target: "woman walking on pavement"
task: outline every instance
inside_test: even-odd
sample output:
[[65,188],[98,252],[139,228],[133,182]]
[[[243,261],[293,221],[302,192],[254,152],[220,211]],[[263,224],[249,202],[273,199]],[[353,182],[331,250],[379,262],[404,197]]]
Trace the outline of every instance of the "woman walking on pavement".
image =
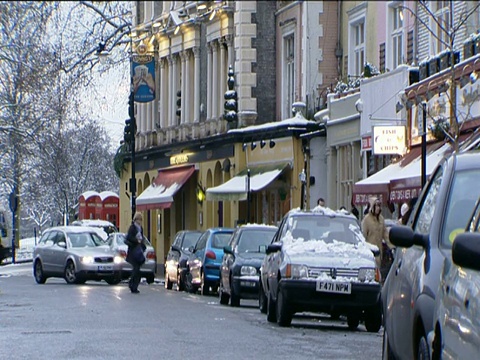
[[375,258],[378,268],[381,269],[381,261],[384,255],[383,246],[384,241],[388,246],[389,242],[388,235],[388,231],[386,227],[384,218],[381,214],[381,202],[377,199],[375,199],[372,204],[368,213],[364,218],[362,222],[362,231],[365,237],[366,241],[378,247],[380,253],[378,257],[377,255]]
[[145,250],[146,246],[143,242],[143,233],[142,222],[143,218],[141,212],[136,212],[133,218],[132,224],[129,227],[125,242],[128,247],[128,251],[126,261],[130,263],[133,268],[131,276],[129,280],[129,287],[132,293],[139,293],[138,286],[140,282],[140,269],[141,265],[145,262],[145,258],[143,254]]

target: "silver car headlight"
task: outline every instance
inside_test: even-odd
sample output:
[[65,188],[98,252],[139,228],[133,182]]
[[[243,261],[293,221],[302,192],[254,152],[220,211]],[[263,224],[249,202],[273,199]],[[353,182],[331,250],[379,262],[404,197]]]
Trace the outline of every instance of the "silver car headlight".
[[360,268],[359,271],[358,276],[358,280],[363,282],[368,281],[372,281],[376,280],[376,272],[375,268]]
[[91,256],[83,256],[85,257],[81,257],[81,262],[84,264],[90,264],[94,263],[94,258]]
[[287,264],[286,269],[286,273],[285,273],[287,278],[308,278],[308,267],[304,265],[292,264]]
[[115,264],[119,264],[124,262],[124,258],[121,256],[118,255],[114,257],[114,262]]
[[257,275],[257,271],[255,267],[251,266],[242,266],[241,269],[241,275],[252,276],[253,276]]

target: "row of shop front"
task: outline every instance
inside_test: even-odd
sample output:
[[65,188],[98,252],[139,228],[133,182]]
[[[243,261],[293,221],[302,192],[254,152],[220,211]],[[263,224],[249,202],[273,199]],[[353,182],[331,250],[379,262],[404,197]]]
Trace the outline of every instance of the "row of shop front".
[[[413,80],[418,69],[403,65],[390,72],[362,80],[360,88],[346,94],[330,94],[327,98],[327,108],[315,114],[315,121],[305,120],[299,113],[292,119],[228,131],[224,134],[139,152],[136,162],[136,173],[138,194],[137,209],[144,212],[144,225],[147,235],[155,245],[161,263],[177,231],[184,229],[204,229],[217,226],[233,227],[240,223],[249,222],[276,224],[288,210],[297,207],[312,208],[319,197],[323,197],[330,208],[351,207],[363,207],[374,197],[379,197],[391,212],[385,216],[395,218],[401,204],[418,195],[421,189],[421,168],[424,160],[427,178],[442,158],[457,146],[463,151],[477,146],[479,135],[477,129],[480,117],[480,83],[459,81],[480,69],[479,55],[455,65],[453,88],[447,85],[452,73],[444,71],[421,81]],[[461,115],[459,136],[453,141],[436,137],[429,127],[441,117],[451,119],[454,112]],[[125,194],[120,194],[121,224],[128,224],[131,214],[128,196],[129,162],[120,182],[125,186]],[[423,103],[427,109],[426,122],[426,157],[421,155]],[[450,98],[454,98],[454,105],[450,106]]]
[[[311,200],[305,197],[308,192],[309,182],[302,182],[298,175],[305,170],[305,136],[325,137],[324,127],[313,121],[306,120],[299,112],[296,117],[281,122],[235,130],[231,130],[225,134],[168,147],[140,152],[136,158],[136,179],[138,194],[136,201],[136,210],[144,213],[144,233],[152,242],[156,249],[159,263],[162,263],[177,231],[188,229],[196,229],[203,230],[214,227],[233,227],[242,223],[254,223],[277,224],[290,208],[300,207]],[[126,190],[120,196],[122,232],[126,230],[131,218],[131,206],[128,186],[131,168],[128,162],[120,180]]]

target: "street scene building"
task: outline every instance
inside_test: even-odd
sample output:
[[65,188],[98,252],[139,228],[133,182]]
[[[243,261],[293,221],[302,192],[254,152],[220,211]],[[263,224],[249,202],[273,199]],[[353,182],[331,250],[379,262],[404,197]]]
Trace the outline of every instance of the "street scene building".
[[[124,166],[119,185],[120,227],[123,232],[130,223],[133,206],[144,214],[145,233],[154,246],[161,264],[177,230],[204,229],[218,226],[231,227],[244,223],[277,224],[284,214],[292,208],[312,209],[321,196],[331,208],[363,209],[373,196],[381,199],[389,217],[397,218],[400,205],[419,194],[423,178],[429,175],[444,153],[475,144],[479,117],[476,74],[480,66],[477,30],[480,21],[478,13],[468,15],[475,3],[464,1],[430,1],[425,6],[415,1],[137,1],[133,3],[132,58],[146,53],[153,57],[153,71],[136,66],[132,77],[148,74],[139,84],[151,102],[136,98],[134,113],[136,124],[133,164],[130,149],[125,147]],[[132,203],[132,179],[136,193]]]

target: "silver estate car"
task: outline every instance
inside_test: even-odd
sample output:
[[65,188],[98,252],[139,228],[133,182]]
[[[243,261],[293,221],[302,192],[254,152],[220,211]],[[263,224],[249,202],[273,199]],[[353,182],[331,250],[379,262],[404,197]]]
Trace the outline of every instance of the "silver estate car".
[[[130,277],[132,270],[132,266],[125,260],[127,255],[128,247],[125,243],[126,235],[125,233],[116,232],[110,234],[106,241],[112,250],[122,258],[121,264],[122,280]],[[147,283],[150,284],[154,282],[157,266],[157,260],[156,253],[154,248],[145,236],[143,241],[146,246],[145,255],[146,262],[140,267],[141,277],[146,278]]]
[[50,277],[63,277],[68,284],[81,284],[88,280],[104,280],[110,285],[118,284],[121,280],[121,270],[122,258],[118,256],[104,243],[95,230],[88,227],[78,226],[66,226],[62,227],[54,227],[44,231],[37,245],[34,249],[33,260],[33,272],[35,280],[39,284],[43,284]]

